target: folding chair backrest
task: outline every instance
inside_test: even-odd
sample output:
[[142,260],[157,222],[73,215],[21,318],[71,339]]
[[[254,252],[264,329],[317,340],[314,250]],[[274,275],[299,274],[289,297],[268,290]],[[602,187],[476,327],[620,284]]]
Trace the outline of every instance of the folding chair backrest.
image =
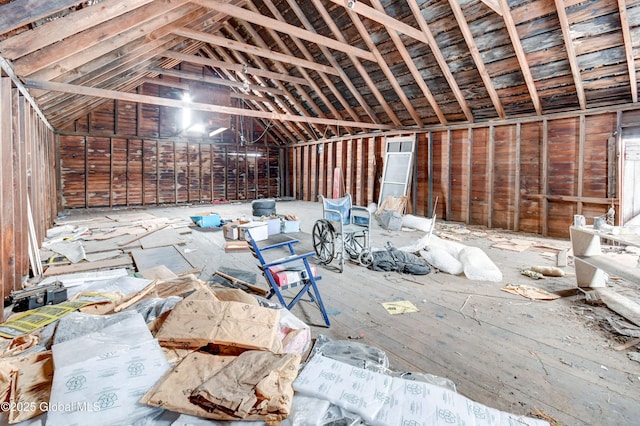
[[[352,202],[350,194],[346,194],[345,196],[337,199],[323,198],[322,197],[323,203],[324,218],[328,220],[339,222],[342,220],[342,224],[346,225],[350,224],[351,218],[351,214]],[[341,213],[339,214],[325,210],[336,210]]]

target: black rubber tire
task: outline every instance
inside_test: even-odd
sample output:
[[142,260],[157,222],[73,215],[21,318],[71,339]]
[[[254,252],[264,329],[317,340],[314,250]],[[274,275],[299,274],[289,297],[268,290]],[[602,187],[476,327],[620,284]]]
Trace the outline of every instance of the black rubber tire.
[[252,215],[256,217],[260,217],[264,216],[267,217],[272,215],[275,214],[275,208],[267,209],[258,208],[254,208],[253,211]]
[[276,201],[272,199],[261,199],[257,200],[252,200],[252,206],[253,216],[259,217],[266,216],[270,216],[276,214]]
[[253,200],[252,203],[252,208],[255,209],[275,209],[276,205],[276,201],[272,199],[260,199],[258,200]]

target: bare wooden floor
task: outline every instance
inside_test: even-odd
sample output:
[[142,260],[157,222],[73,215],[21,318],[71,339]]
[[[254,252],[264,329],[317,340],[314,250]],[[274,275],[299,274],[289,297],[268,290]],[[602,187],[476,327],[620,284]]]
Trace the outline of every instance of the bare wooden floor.
[[[535,265],[556,266],[555,258],[545,255],[544,250],[528,249],[521,253],[493,248],[490,238],[499,235],[568,248],[570,242],[485,229],[488,235],[472,234],[460,235],[464,244],[482,247],[505,276],[501,283],[475,281],[442,273],[414,276],[372,271],[353,263],[347,264],[343,274],[321,266],[320,288],[333,326],[329,328],[314,326],[323,322],[320,313],[309,304],[298,305],[293,312],[312,327],[315,334],[324,334],[335,339],[358,338],[360,342],[381,348],[388,354],[393,370],[429,373],[454,380],[461,394],[484,404],[513,413],[529,415],[542,414],[564,425],[635,425],[640,423],[640,363],[628,360],[627,350],[617,351],[612,348],[627,340],[603,328],[604,317],[617,315],[605,308],[586,305],[583,296],[573,295],[552,301],[534,301],[499,290],[507,284],[526,284],[550,291],[575,289],[572,262],[566,269],[567,277],[533,280],[520,274],[522,269]],[[225,253],[222,232],[194,232],[184,236],[188,250],[185,256],[202,270],[200,278],[207,280],[220,265],[257,272],[255,260],[248,252]],[[301,232],[291,235],[301,239],[301,246],[310,251],[312,226],[321,215],[321,204],[305,202],[278,202],[277,211],[282,214],[295,214],[301,218]],[[251,214],[250,204],[221,205],[146,209],[149,213],[159,216],[187,218],[200,212],[215,211],[230,219]],[[382,247],[388,241],[397,247],[408,244],[422,236],[421,232],[388,232],[375,223],[372,239],[373,247]],[[407,299],[419,308],[419,312],[391,316],[380,303]],[[86,214],[75,210],[70,216],[80,217]],[[448,225],[439,223],[437,231]]]

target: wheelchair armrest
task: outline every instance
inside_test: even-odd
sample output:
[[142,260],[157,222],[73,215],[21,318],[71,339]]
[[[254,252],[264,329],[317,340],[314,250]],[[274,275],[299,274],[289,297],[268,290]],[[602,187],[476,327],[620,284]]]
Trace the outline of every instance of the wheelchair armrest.
[[[370,211],[366,207],[360,206],[352,206],[351,211],[351,223],[356,225],[365,226],[369,227],[371,224],[371,220],[372,216]],[[367,224],[357,223],[356,218],[367,218]]]

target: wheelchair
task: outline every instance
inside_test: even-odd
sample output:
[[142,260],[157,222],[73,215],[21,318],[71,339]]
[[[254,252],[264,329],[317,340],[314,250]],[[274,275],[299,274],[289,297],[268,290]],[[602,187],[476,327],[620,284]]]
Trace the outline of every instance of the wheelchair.
[[343,272],[345,259],[356,261],[363,265],[370,263],[371,259],[370,237],[371,225],[371,214],[366,207],[352,205],[351,195],[347,193],[344,197],[333,199],[320,196],[323,206],[323,212],[322,219],[317,220],[313,228],[312,237],[313,245],[318,261],[324,265],[328,265],[335,259],[339,260],[339,272]]

